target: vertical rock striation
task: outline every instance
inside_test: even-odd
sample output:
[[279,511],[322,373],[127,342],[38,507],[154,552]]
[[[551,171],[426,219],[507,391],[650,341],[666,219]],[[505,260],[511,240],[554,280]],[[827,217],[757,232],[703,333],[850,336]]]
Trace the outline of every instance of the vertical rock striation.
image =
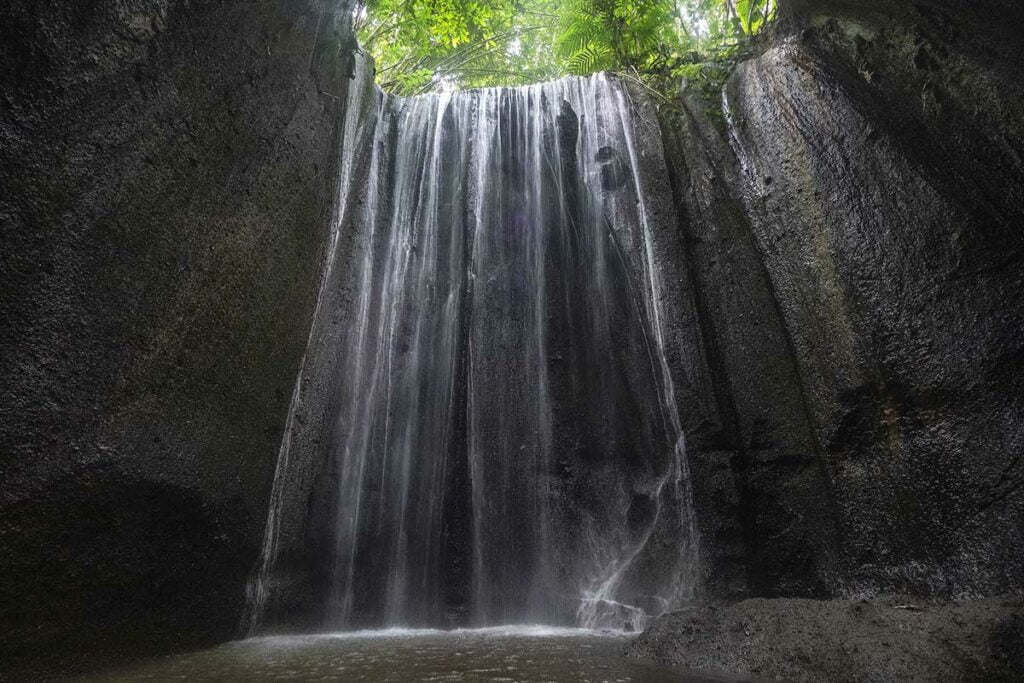
[[[734,148],[740,160],[753,229],[796,355],[819,450],[833,491],[842,553],[835,588],[843,592],[902,590],[920,594],[988,594],[1024,589],[1024,461],[1024,402],[1019,375],[1024,324],[1024,237],[1019,230],[1024,218],[1024,118],[1019,41],[1001,43],[999,31],[978,32],[986,8],[953,11],[941,3],[919,3],[907,12],[812,15],[801,32],[779,40],[760,57],[741,66],[726,92]],[[1006,20],[991,14],[988,26]]]
[[712,595],[847,595],[896,591],[935,596],[993,595],[1021,591],[1024,572],[1024,421],[1019,367],[1022,356],[1024,211],[1024,106],[1019,39],[1020,12],[997,4],[793,2],[784,5],[783,22],[757,55],[739,66],[724,91],[725,134],[720,136],[694,101],[670,128],[667,147],[707,353],[701,361],[714,377],[715,392],[687,413],[698,513],[707,545],[705,566]]
[[703,340],[689,373],[708,373],[714,390],[682,395],[706,585],[710,598],[913,596],[874,600],[744,600],[735,604],[696,606],[663,617],[630,646],[630,654],[680,666],[799,680],[961,679],[1019,680],[1024,666],[1019,597],[1024,590],[1024,394],[1020,372],[1024,349],[1024,93],[1021,9],[1006,2],[794,0],[782,4],[782,22],[727,83],[720,106],[725,123],[714,126],[703,103],[684,96],[683,112],[665,119],[666,155],[686,249],[678,268],[688,276]]
[[735,156],[698,101],[688,100],[677,118],[665,127],[666,157],[676,202],[695,327],[701,336],[689,361],[707,377],[703,391],[681,397],[703,546],[705,582],[709,595],[725,598],[747,595],[812,594],[827,592],[828,569],[837,548],[835,516],[790,336],[780,315],[771,278],[766,270],[743,198]]

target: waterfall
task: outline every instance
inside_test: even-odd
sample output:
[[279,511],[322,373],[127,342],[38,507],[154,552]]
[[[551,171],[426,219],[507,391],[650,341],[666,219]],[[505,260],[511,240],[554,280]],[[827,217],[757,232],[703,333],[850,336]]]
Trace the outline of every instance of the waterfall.
[[[330,253],[350,249],[354,263],[338,347],[332,411],[319,441],[331,519],[323,592],[323,628],[541,623],[634,629],[692,595],[697,557],[684,443],[665,346],[660,284],[635,137],[633,107],[621,82],[602,74],[517,88],[495,88],[400,98],[377,91],[367,167],[353,172],[351,159],[342,162],[343,184],[360,175],[359,200],[354,245],[332,244]],[[285,497],[292,414],[281,450],[261,564],[250,592],[251,631],[258,627],[276,551],[273,527]]]

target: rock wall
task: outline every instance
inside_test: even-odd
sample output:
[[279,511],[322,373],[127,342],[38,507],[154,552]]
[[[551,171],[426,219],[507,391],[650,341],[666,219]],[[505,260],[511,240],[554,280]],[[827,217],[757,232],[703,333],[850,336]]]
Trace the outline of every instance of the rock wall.
[[690,416],[689,431],[706,557],[705,571],[711,595],[850,595],[897,591],[936,596],[993,595],[1024,590],[1024,418],[1021,365],[1024,354],[1024,234],[1024,105],[1019,34],[1021,11],[994,3],[921,2],[917,3],[791,2],[783,6],[783,22],[757,55],[740,65],[724,90],[725,133],[718,132],[692,100],[668,148],[717,393],[714,401]]
[[764,265],[741,193],[742,182],[734,155],[697,100],[689,100],[681,116],[665,128],[666,154],[686,257],[695,328],[700,331],[700,343],[688,354],[692,368],[684,375],[703,374],[705,391],[695,393],[685,384],[681,399],[700,531],[705,589],[710,596],[733,597],[749,594],[811,594],[827,592],[825,571],[835,552],[835,519],[790,336],[779,313],[771,278]]
[[74,669],[149,652],[193,647],[234,637],[244,603],[245,580],[258,556],[275,460],[300,359],[307,340],[321,260],[335,201],[338,136],[351,50],[345,3],[314,0],[194,2],[183,0],[94,0],[74,3],[13,0],[0,9],[0,325],[0,557],[4,557],[0,593],[0,668],[23,671],[33,657]]
[[361,221],[369,188],[379,105],[371,59],[359,57],[353,66],[354,79],[350,81],[342,146],[340,181],[343,209],[338,212],[334,248],[327,248],[323,277],[305,351],[288,412],[285,440],[281,443],[273,493],[281,498],[273,508],[274,523],[264,541],[259,569],[251,587],[262,598],[252,601],[246,624],[249,633],[312,632],[322,628],[326,596],[330,592],[336,513],[330,501],[337,495],[337,477],[332,471],[335,443],[332,433],[349,379],[343,368],[343,352],[354,327],[352,309],[358,305],[360,262],[364,255],[360,237]]
[[1024,673],[1024,606],[1019,599],[989,598],[945,605],[888,598],[865,600],[752,599],[729,605],[705,605],[669,614],[628,645],[628,655],[685,668],[756,677],[760,680],[851,683],[862,681],[1019,681]]

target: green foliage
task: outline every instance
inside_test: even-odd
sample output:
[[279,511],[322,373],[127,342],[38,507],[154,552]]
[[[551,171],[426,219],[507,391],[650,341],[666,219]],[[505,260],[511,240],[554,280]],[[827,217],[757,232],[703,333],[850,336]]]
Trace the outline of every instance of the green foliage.
[[629,69],[640,70],[648,67],[674,47],[678,46],[681,35],[677,28],[673,3],[662,0],[575,0],[564,4],[560,18],[561,31],[556,40],[556,55],[564,60],[565,70],[580,75],[602,70]]
[[545,60],[543,46],[550,43],[551,18],[542,14],[545,2],[509,0],[371,0],[356,14],[356,27],[361,46],[375,57],[379,84],[386,90],[402,94],[414,94],[435,89],[489,85],[511,85],[557,77],[559,73],[552,60]]
[[752,36],[761,31],[774,17],[776,0],[370,0],[356,12],[356,26],[361,45],[375,57],[381,87],[403,95],[438,89],[523,84],[570,74],[581,75],[603,70],[618,71],[648,82],[683,77],[690,79],[720,77],[722,64],[732,64]]

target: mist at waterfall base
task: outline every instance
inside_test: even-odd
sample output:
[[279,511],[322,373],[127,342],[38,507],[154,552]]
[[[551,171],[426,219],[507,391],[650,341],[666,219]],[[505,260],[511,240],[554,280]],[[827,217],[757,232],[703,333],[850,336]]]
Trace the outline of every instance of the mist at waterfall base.
[[[606,74],[542,84],[400,98],[358,85],[369,70],[361,63],[350,91],[340,167],[339,204],[310,342],[329,323],[343,329],[333,347],[331,392],[314,449],[296,447],[303,380],[296,387],[278,464],[262,557],[251,582],[247,634],[275,633],[279,614],[289,611],[280,527],[286,507],[328,511],[330,533],[309,536],[323,558],[316,616],[322,631],[396,627],[482,627],[510,623],[641,630],[651,619],[692,597],[697,555],[684,446],[664,344],[659,281],[637,152],[634,105],[624,85]],[[317,458],[321,473],[309,501],[297,501],[291,471]],[[347,291],[341,310],[322,304],[339,285]],[[339,238],[342,225],[353,225],[354,244]]]
[[81,679],[85,681],[168,681],[172,680],[245,681],[278,679],[365,681],[377,683],[384,681],[459,681],[468,682],[515,681],[520,683],[562,681],[585,682],[700,683],[746,680],[701,672],[673,671],[619,656],[628,639],[620,634],[600,634],[576,629],[506,627],[463,631],[409,630],[361,631],[337,634],[260,637],[229,643],[208,650],[166,657]]

